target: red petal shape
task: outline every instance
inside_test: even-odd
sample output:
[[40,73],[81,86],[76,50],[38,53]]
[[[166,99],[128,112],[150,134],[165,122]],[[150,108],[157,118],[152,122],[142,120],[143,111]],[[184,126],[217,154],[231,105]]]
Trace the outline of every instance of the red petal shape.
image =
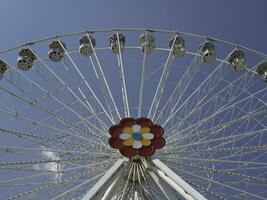
[[126,157],[132,157],[138,154],[138,151],[132,148],[133,147],[128,147],[124,146],[123,147],[119,149],[120,153]]
[[111,147],[117,149],[121,148],[123,146],[122,142],[123,141],[118,138],[112,137],[111,137],[108,142]]
[[165,144],[165,139],[162,137],[156,137],[152,140],[152,144],[156,150],[157,149],[162,148]]
[[164,133],[164,129],[160,126],[155,124],[156,125],[154,125],[149,129],[151,129],[150,132],[154,134],[156,138],[157,137],[161,137]]
[[136,124],[136,120],[132,118],[125,118],[120,121],[120,125],[124,127],[128,127],[133,125]]
[[119,136],[122,132],[123,128],[122,127],[118,125],[115,125],[111,127],[110,126],[109,131],[110,135],[114,137],[119,137]]
[[155,149],[151,144],[150,146],[144,147],[144,146],[140,149],[138,153],[140,156],[147,157],[151,156],[155,153]]
[[150,128],[153,124],[151,120],[147,118],[138,118],[136,121],[136,123],[143,127],[149,127]]

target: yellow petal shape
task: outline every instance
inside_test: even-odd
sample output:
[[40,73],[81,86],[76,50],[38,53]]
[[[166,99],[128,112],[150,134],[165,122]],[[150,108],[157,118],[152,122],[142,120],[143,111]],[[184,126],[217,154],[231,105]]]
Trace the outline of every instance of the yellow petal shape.
[[124,140],[123,143],[124,146],[131,146],[132,145],[134,141],[133,138],[131,138]]
[[141,128],[140,133],[144,134],[145,133],[149,133],[150,132],[150,128],[146,127],[142,127],[144,128]]
[[151,141],[146,139],[142,139],[141,142],[143,146],[149,146],[151,143]]
[[125,133],[132,134],[133,132],[132,128],[128,127],[127,127],[123,129],[124,134]]

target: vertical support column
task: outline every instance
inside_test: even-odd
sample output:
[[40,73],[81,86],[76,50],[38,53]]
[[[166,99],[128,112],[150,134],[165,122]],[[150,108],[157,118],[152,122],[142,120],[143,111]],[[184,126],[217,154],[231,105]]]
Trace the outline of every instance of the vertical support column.
[[144,166],[147,170],[148,173],[155,184],[159,190],[162,195],[168,200],[176,200],[177,198],[177,197],[165,181],[160,178],[151,168],[148,164],[146,160],[142,160],[142,162]]
[[[103,175],[101,179],[83,196],[81,200],[95,200],[102,199],[108,189],[117,178],[122,174],[123,170],[125,167],[124,162],[125,164],[125,159],[120,159],[105,173],[107,174]],[[114,192],[113,189],[112,191]]]
[[160,177],[170,186],[175,190],[182,196],[186,199],[189,200],[207,200],[207,199],[192,187],[180,177],[170,169],[163,163],[160,160],[156,159],[154,160],[152,160],[152,161],[156,168],[153,169],[154,172]]

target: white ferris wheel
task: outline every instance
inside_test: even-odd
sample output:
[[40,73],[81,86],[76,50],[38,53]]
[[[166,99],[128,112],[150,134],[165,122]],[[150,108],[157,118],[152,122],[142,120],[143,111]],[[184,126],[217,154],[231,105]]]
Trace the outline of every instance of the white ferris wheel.
[[267,58],[265,54],[236,44],[201,35],[174,31],[134,28],[93,30],[55,35],[30,42],[0,51],[0,120],[0,199],[54,200],[58,199],[105,200],[171,200],[182,199],[193,200],[216,199],[267,199]]

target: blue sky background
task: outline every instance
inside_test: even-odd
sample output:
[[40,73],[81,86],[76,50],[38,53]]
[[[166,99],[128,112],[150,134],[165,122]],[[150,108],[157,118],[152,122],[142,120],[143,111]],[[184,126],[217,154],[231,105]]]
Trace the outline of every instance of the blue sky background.
[[7,48],[26,41],[58,33],[75,31],[98,28],[123,27],[145,27],[168,29],[204,34],[244,45],[266,53],[267,51],[267,28],[266,24],[267,14],[266,9],[267,5],[267,1],[263,0],[200,0],[134,0],[132,1],[122,0],[47,0],[43,1],[39,0],[1,0],[1,4],[0,20],[1,26],[0,49]]

